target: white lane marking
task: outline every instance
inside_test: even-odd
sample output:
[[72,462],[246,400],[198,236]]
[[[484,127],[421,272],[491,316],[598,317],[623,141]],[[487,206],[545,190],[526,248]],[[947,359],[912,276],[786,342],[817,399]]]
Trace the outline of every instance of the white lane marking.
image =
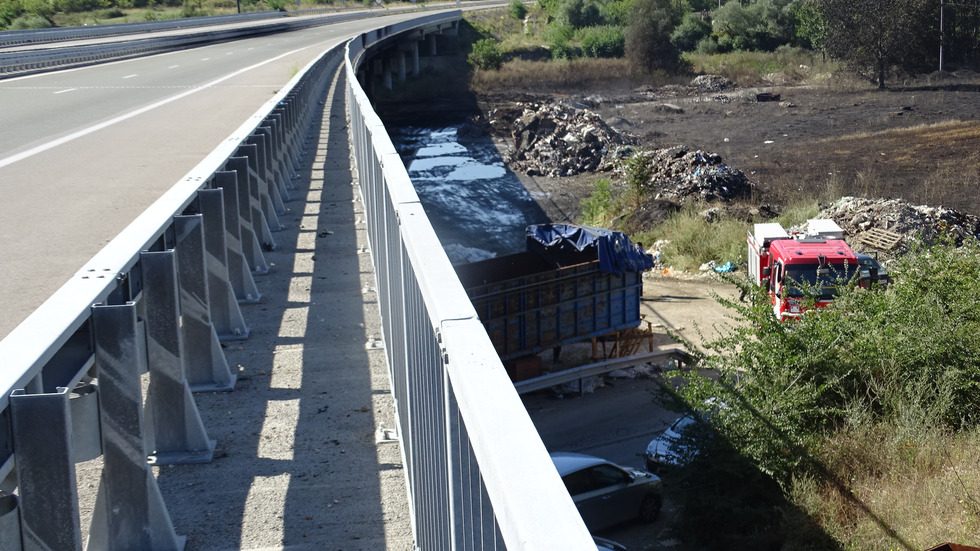
[[208,58],[202,58],[202,61],[206,61],[210,60],[209,56]]
[[0,160],[0,168],[28,158],[129,119],[140,115],[216,85],[244,73],[311,47],[310,46],[293,50],[231,73],[208,83],[114,118],[36,147],[18,154]]
[[179,65],[171,65],[173,66],[169,66],[168,69],[174,69],[179,67]]
[[68,88],[70,89],[66,89],[54,92],[54,94],[60,94],[69,92],[77,90],[77,88]]
[[132,78],[138,76],[137,74],[133,74],[129,75],[128,75],[121,78],[126,79]]

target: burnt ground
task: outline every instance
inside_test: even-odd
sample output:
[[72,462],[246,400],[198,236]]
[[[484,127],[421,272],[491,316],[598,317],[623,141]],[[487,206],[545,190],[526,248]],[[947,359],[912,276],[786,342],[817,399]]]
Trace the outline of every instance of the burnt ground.
[[[529,97],[526,92],[516,92],[521,99],[545,102],[558,99],[587,104],[614,128],[637,137],[642,147],[652,149],[683,145],[721,155],[727,164],[741,170],[759,185],[755,203],[783,203],[805,194],[827,200],[848,195],[872,198],[902,198],[914,204],[944,206],[980,216],[980,74],[964,71],[922,78],[918,81],[881,90],[861,85],[838,87],[825,84],[727,90],[713,93],[684,86],[632,91],[602,90],[563,90],[559,93]],[[573,220],[578,216],[580,200],[589,194],[590,184],[603,174],[584,174],[573,177],[559,178],[519,176],[531,192],[540,191],[539,201],[553,220]],[[507,104],[507,91],[481,98],[482,111]],[[757,102],[756,94],[763,91],[779,94],[780,101]]]

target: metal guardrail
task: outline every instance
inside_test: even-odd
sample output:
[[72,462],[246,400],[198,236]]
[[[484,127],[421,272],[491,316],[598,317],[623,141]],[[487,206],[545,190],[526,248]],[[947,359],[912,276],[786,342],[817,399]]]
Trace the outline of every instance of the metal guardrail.
[[291,19],[263,26],[206,31],[178,36],[147,38],[111,43],[8,52],[0,56],[0,78],[37,72],[59,68],[65,68],[160,53],[217,42],[239,39],[250,36],[297,30],[362,18],[365,12],[333,13],[327,16],[315,18]]
[[579,381],[579,392],[582,388],[582,380],[586,378],[605,374],[616,370],[629,368],[641,363],[646,363],[654,360],[665,359],[682,365],[692,363],[695,359],[681,348],[677,347],[618,358],[576,367],[524,380],[514,383],[514,386],[519,395],[568,383],[575,381]]
[[348,44],[346,62],[351,140],[361,192],[365,205],[389,369],[397,410],[416,544],[418,549],[553,549],[594,551],[595,546],[548,455],[421,206],[401,160],[356,78],[366,48],[395,39],[403,30],[435,28],[459,18],[458,13],[451,17],[435,16],[366,33]]
[[283,17],[302,12],[291,12],[267,11],[248,13],[173,19],[154,21],[73,27],[6,31],[0,32],[0,47],[51,43],[63,41],[113,37],[170,30],[253,21]]
[[[183,537],[176,535],[146,458],[156,465],[208,462],[216,445],[201,422],[192,391],[233,390],[237,376],[226,363],[220,341],[248,338],[249,330],[238,304],[260,300],[253,276],[269,271],[262,248],[276,248],[274,235],[298,157],[312,117],[341,51],[339,45],[304,69],[196,167],[152,205],[0,343],[0,549],[82,550],[75,463],[102,456],[103,467],[90,531],[88,549],[182,549]],[[144,408],[141,376],[148,371],[149,383]]]

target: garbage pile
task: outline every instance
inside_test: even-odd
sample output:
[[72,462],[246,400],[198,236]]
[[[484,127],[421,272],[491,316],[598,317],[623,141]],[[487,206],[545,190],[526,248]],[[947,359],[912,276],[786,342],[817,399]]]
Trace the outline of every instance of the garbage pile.
[[969,236],[980,237],[980,217],[959,212],[953,209],[921,205],[913,205],[901,199],[871,199],[851,197],[842,197],[820,212],[819,218],[829,218],[835,220],[849,236],[856,236],[874,228],[885,230],[901,235],[902,239],[893,252],[898,252],[904,249],[915,239],[930,244],[945,234],[958,240]]
[[651,170],[651,176],[648,182],[649,189],[655,193],[655,198],[683,202],[694,200],[709,202],[719,201],[726,202],[736,199],[749,197],[754,184],[740,170],[727,166],[719,155],[698,150],[693,150],[683,146],[678,146],[644,153],[649,159],[648,165]]
[[505,160],[513,170],[521,171],[532,176],[561,177],[611,168],[611,162],[619,148],[637,143],[634,138],[620,133],[610,127],[595,113],[586,109],[579,109],[563,103],[542,104],[530,103],[517,103],[512,108],[492,110],[488,115],[490,128],[499,135],[508,127],[514,142],[514,147]]
[[690,86],[698,89],[704,92],[719,92],[736,88],[735,83],[728,78],[718,75],[707,74],[696,77],[691,81]]

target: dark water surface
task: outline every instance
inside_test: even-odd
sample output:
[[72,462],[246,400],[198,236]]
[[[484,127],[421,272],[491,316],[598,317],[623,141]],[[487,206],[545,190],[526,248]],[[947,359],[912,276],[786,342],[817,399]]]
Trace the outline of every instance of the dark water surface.
[[524,228],[529,225],[549,222],[547,217],[514,174],[507,168],[489,136],[473,137],[457,137],[458,126],[443,126],[432,128],[412,126],[389,128],[389,134],[406,167],[424,208],[451,261],[456,265],[524,251],[525,247]]

